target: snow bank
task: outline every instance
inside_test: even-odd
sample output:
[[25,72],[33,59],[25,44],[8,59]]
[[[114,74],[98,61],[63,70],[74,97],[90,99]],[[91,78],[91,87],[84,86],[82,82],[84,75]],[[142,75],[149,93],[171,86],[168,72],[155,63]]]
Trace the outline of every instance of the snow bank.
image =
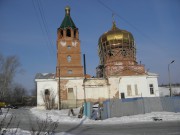
[[157,117],[163,120],[164,121],[176,121],[176,120],[180,121],[180,113],[168,112],[151,112],[153,113],[142,114],[130,116],[116,117],[104,120],[103,121],[102,125],[104,123],[114,124],[129,123],[147,122],[151,122],[153,121],[153,117]]
[[[38,118],[44,120],[48,117],[47,116],[51,118],[53,120],[51,121],[62,123],[80,123],[82,119],[77,118],[77,115],[76,116],[72,116],[72,113],[71,116],[68,116],[69,109],[57,110],[45,110],[39,109],[35,107],[35,108],[30,109],[30,110],[32,113],[33,114]],[[79,108],[74,110],[75,114],[78,114],[78,112]]]
[[[43,120],[47,118],[47,115],[50,116],[53,121],[57,121],[60,123],[73,123],[90,124],[118,124],[129,123],[146,122],[151,122],[153,121],[153,117],[157,117],[163,120],[164,121],[176,121],[176,120],[180,121],[180,113],[168,112],[155,112],[144,114],[135,115],[131,116],[127,116],[110,118],[105,120],[97,120],[97,121],[89,119],[90,118],[85,117],[81,118],[81,119],[76,116],[68,116],[68,109],[62,110],[40,110],[36,108],[32,108],[31,111],[36,117]],[[76,114],[78,114],[79,108],[74,110]]]

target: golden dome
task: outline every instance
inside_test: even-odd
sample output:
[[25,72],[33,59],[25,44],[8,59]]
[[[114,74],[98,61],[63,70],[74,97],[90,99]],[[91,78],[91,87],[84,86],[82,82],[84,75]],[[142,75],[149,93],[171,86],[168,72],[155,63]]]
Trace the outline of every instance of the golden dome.
[[111,63],[112,61],[116,61],[116,63],[120,62],[124,61],[122,60],[133,62],[131,63],[136,63],[136,48],[133,36],[131,33],[125,30],[120,30],[122,29],[117,28],[115,22],[113,22],[113,26],[112,26],[111,30],[110,30],[102,35],[101,37],[100,35],[98,46],[98,52],[100,59],[101,66],[102,65],[106,65],[104,64]]
[[109,42],[113,43],[115,40],[117,44],[119,42],[123,43],[121,42],[126,42],[127,44],[127,42],[131,43],[135,41],[134,40],[133,35],[129,32],[125,30],[120,30],[122,29],[117,28],[115,22],[113,22],[113,27],[112,25],[111,31],[110,29],[107,33],[106,31],[102,36],[100,36],[99,40],[99,44],[101,44],[105,42],[107,43]]

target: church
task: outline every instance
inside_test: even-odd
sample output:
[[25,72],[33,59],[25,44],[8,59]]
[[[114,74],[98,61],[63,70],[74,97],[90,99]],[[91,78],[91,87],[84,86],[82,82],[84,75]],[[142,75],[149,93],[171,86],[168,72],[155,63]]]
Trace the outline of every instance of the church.
[[81,106],[85,102],[103,102],[103,101],[116,98],[117,99],[129,98],[148,97],[155,97],[159,96],[158,83],[158,75],[154,73],[147,72],[142,64],[137,62],[136,57],[136,49],[135,41],[133,35],[129,32],[125,30],[119,29],[116,25],[114,20],[110,29],[99,37],[98,46],[99,64],[96,69],[96,77],[92,77],[86,73],[85,67],[83,67],[82,60],[81,48],[79,36],[79,31],[72,19],[70,13],[70,8],[68,5],[65,9],[65,16],[60,26],[57,30],[57,62],[56,69],[55,73],[37,73],[35,79],[37,86],[37,107],[46,107],[46,109],[57,109],[72,108]]

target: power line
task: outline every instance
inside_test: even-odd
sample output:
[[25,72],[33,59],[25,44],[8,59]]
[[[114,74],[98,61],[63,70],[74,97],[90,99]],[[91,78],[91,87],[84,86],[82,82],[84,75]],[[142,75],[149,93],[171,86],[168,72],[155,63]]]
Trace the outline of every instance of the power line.
[[52,41],[49,33],[49,29],[48,28],[46,19],[44,13],[43,7],[41,1],[42,0],[37,0],[38,6],[41,16],[44,26],[48,39],[50,44],[53,51],[54,53],[54,47],[53,49],[54,45],[53,47],[53,41]]
[[[41,20],[39,17],[37,7],[36,9],[36,5],[34,1],[35,0],[32,0],[33,5],[35,12],[37,18],[41,28],[41,30],[44,36],[46,35],[42,25]],[[50,49],[47,41],[46,43],[47,50],[50,55],[52,55],[50,51]],[[46,42],[47,40],[47,38],[45,38]]]
[[[41,12],[40,7],[38,3],[36,4],[34,0],[32,0],[33,5],[35,12],[36,15],[41,28],[41,30],[44,36],[46,37],[47,35],[47,38],[45,38],[46,42],[46,46],[49,54],[51,55],[49,56],[53,56],[54,52],[53,54],[53,50],[51,44],[50,39],[48,35],[49,35],[47,29],[46,28],[47,26],[45,24],[42,13]],[[37,6],[36,5],[38,5],[38,9]],[[40,16],[39,14],[40,12]]]
[[133,28],[143,36],[152,41],[153,41],[149,36],[140,30],[135,26],[123,17],[121,16],[111,8],[104,3],[100,0],[97,0],[98,2],[99,3],[104,7],[110,11],[110,13],[111,11],[113,15],[115,15],[125,22],[130,26]]

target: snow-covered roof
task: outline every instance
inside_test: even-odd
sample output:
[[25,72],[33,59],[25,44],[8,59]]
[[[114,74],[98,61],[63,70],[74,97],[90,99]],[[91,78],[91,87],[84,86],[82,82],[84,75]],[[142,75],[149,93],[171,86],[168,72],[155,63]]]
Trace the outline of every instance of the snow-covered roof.
[[149,72],[147,72],[147,75],[152,76],[158,76],[158,74]]
[[55,77],[55,73],[37,73],[35,77],[35,79],[54,79]]

